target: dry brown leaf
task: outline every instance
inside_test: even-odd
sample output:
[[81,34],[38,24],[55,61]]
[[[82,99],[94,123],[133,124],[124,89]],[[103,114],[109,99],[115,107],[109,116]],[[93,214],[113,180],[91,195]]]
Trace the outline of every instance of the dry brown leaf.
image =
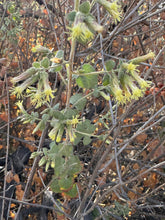
[[136,137],[136,141],[141,144],[142,144],[147,140],[147,136],[148,137],[146,133],[143,133],[141,134]]
[[151,173],[148,177],[144,179],[143,185],[146,187],[153,189],[155,188],[155,186],[159,180],[158,181],[157,174],[155,173]]

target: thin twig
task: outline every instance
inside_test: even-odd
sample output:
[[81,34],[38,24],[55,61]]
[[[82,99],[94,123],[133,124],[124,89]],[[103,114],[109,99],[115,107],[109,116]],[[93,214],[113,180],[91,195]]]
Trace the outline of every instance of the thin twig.
[[106,196],[108,194],[112,191],[116,190],[118,187],[126,185],[132,182],[137,180],[143,176],[144,175],[148,173],[153,170],[158,169],[156,168],[163,167],[165,165],[165,161],[161,162],[160,163],[153,166],[143,172],[136,176],[124,182],[120,183],[117,184],[109,189],[106,190],[104,194],[103,192],[103,195],[95,201],[95,202],[91,207],[91,208],[87,210],[87,212],[82,215],[85,216],[91,212],[96,206],[96,204],[97,206],[99,202],[103,200]]
[[[8,116],[7,131],[7,142],[6,153],[5,164],[4,179],[3,193],[3,197],[5,197],[6,184],[7,172],[8,161],[9,149],[9,143],[10,127],[10,110],[9,95],[9,91],[8,82],[7,71],[5,74],[6,87],[6,91],[8,103],[7,105],[8,109]],[[1,219],[3,219],[4,210],[4,206],[5,200],[3,200],[2,204],[2,208]]]
[[49,9],[48,8],[45,0],[43,0],[45,6],[48,13],[49,18],[52,30],[53,30],[56,42],[58,50],[59,48],[60,50],[60,46],[59,45],[57,36],[53,23],[50,13]]
[[146,79],[154,68],[155,66],[155,65],[160,57],[164,51],[165,49],[165,44],[163,47],[159,52],[153,62],[149,69],[147,71],[144,78]]
[[[22,201],[26,201],[25,200],[27,197],[29,193],[30,189],[33,179],[34,175],[36,171],[36,169],[40,158],[39,156],[35,158],[29,175],[28,178],[25,188],[24,193],[22,200]],[[41,136],[37,152],[39,152],[43,145],[45,138],[48,127],[48,124],[45,129],[43,131],[41,135]],[[22,207],[22,204],[21,204],[18,209],[15,219],[17,220],[19,213]]]

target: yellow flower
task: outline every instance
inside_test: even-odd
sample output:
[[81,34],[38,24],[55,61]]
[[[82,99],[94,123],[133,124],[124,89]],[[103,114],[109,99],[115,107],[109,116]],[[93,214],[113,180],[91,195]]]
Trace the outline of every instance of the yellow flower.
[[43,96],[42,92],[38,91],[36,93],[32,94],[31,95],[31,103],[32,105],[36,105],[36,108],[41,107],[44,102],[43,100]]
[[132,83],[130,86],[131,89],[133,94],[132,93],[132,98],[136,100],[138,100],[141,96],[142,98],[143,94],[142,90],[137,87],[137,86]]
[[117,1],[114,2],[110,4],[112,5],[109,6],[109,10],[108,10],[111,15],[112,15],[115,20],[116,21],[120,21],[120,15],[121,15],[119,11],[120,10],[120,6],[116,4],[118,3],[116,3]]
[[[140,71],[136,69],[138,65],[136,65],[131,62],[132,63],[124,63],[123,62],[122,67],[127,70],[127,72],[131,74],[132,75],[130,76],[126,75],[124,76],[125,84],[128,84],[128,82],[131,83],[133,82],[133,80],[134,79],[139,85],[142,91],[144,91],[150,86],[150,82],[148,80],[148,82],[143,79],[139,76],[137,72],[138,72]],[[131,76],[133,77],[133,79],[132,78],[131,80]]]
[[50,97],[53,98],[54,98],[53,91],[49,85],[49,88],[47,88],[44,90],[44,94],[46,97],[46,101],[50,102]]
[[74,27],[73,25],[73,28],[71,28],[72,33],[71,34],[71,38],[76,39],[79,41],[79,40],[83,43],[85,43],[92,39],[94,36],[94,35],[89,29],[87,25],[83,22],[81,22],[77,23]]
[[134,73],[133,78],[134,76],[134,78],[138,83],[142,90],[143,91],[144,91],[149,87],[150,87],[151,82],[150,81],[146,81],[140,77],[137,73]]
[[23,93],[23,90],[21,86],[18,86],[13,88],[11,93],[12,95],[16,95],[17,97],[18,98],[19,98],[23,96],[22,91]]
[[151,82],[149,81],[145,81],[145,80],[141,78],[140,82],[139,83],[140,86],[143,91],[144,91],[149,87],[150,87]]
[[115,20],[115,22],[120,21],[121,11],[120,13],[121,7],[121,6],[116,3],[119,1],[115,1],[111,3],[105,0],[97,0],[98,3],[104,7]]
[[131,93],[128,87],[126,86],[125,85],[123,89],[124,93],[125,103],[128,101],[132,100],[131,99],[132,94]]
[[54,141],[56,138],[58,130],[55,128],[54,128],[49,132],[48,137],[49,135],[50,139]]
[[123,102],[124,104],[124,100],[123,91],[119,88],[117,88],[115,91],[115,97],[118,102],[122,104]]
[[81,25],[82,29],[82,36],[83,34],[82,39],[85,41],[87,41],[92,39],[94,35],[89,29],[85,23],[84,23]]
[[[130,101],[132,99],[138,100],[139,98],[143,96],[143,90],[137,87],[134,83],[132,76],[130,76],[126,74],[125,73],[123,80],[123,86],[122,84],[125,94],[125,99],[126,97],[127,101]],[[130,91],[131,89],[131,93]]]
[[122,89],[118,86],[119,85],[114,84],[111,86],[111,90],[112,92],[114,97],[119,104],[123,104],[125,99],[124,98]]
[[127,70],[127,72],[131,73],[132,75],[136,72],[138,72],[138,70],[136,69],[138,65],[136,65],[131,62],[132,63],[124,63],[123,62],[122,67]]
[[23,104],[23,101],[19,101],[17,102],[16,103],[17,107],[18,106],[22,113],[25,113],[26,112],[24,108],[22,102]]
[[138,66],[131,63],[129,63],[127,67],[127,70],[132,73],[136,72],[138,70],[136,69],[137,67]]
[[82,23],[78,23],[77,25],[73,26],[73,28],[71,28],[72,33],[71,34],[73,39],[80,38],[82,34],[82,28],[81,27]]
[[74,117],[72,117],[74,118],[69,120],[69,118],[66,122],[67,125],[72,125],[74,128],[79,122],[78,116]]
[[12,91],[12,95],[15,95],[19,98],[24,95],[22,94],[24,90],[30,86],[37,81],[38,77],[39,76],[35,75],[27,79],[20,85],[16,87],[13,87]]

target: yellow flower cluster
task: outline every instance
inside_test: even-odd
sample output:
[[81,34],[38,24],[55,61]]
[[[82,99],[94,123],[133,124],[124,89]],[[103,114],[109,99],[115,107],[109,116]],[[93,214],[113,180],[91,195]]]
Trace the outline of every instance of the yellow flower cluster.
[[117,21],[120,21],[121,13],[121,6],[117,4],[118,1],[117,0],[111,3],[106,0],[97,0],[97,2],[105,8],[114,19],[117,24]]
[[78,23],[71,28],[70,27],[71,33],[71,37],[72,39],[76,39],[81,42],[84,43],[85,43],[93,39],[94,35],[90,30],[87,25],[83,22],[80,22]]
[[[13,84],[24,80],[24,82],[17,86],[13,86],[11,93],[12,95],[16,95],[18,99],[19,98],[23,97],[23,92],[26,91],[26,92],[25,96],[30,97],[31,103],[31,104],[35,106],[35,108],[41,107],[44,104],[50,102],[50,98],[54,98],[54,96],[53,94],[55,91],[51,89],[50,85],[49,84],[48,73],[44,71],[37,71],[35,70],[37,69],[32,67],[25,72],[18,76],[13,78],[12,80]],[[37,83],[37,88],[31,86],[36,83]]]
[[144,93],[149,86],[150,86],[150,82],[148,81],[146,81],[138,75],[137,65],[136,65],[132,63],[122,63],[122,65],[121,67],[123,72],[122,73],[118,80],[116,75],[113,74],[112,77],[111,87],[111,91],[114,97],[119,104],[123,104],[129,101],[133,100],[137,100],[141,97],[143,97]]
[[87,16],[80,12],[77,12],[74,23],[72,28],[68,28],[71,30],[71,37],[68,39],[75,39],[79,41],[79,42],[84,44],[88,42],[93,39],[94,35],[95,32],[102,33],[104,29],[104,27],[98,24],[92,16],[90,15]]

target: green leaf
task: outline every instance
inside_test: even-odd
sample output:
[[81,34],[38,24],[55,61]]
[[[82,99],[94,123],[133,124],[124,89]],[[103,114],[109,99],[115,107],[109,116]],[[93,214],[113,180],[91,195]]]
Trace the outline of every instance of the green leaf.
[[64,193],[71,198],[73,198],[77,197],[78,194],[76,184],[74,184],[72,188],[72,189],[67,192]]
[[62,192],[58,183],[58,181],[55,177],[54,179],[53,177],[52,182],[50,186],[50,188],[51,188],[53,192],[57,193],[61,193]]
[[43,114],[42,116],[42,120],[46,123],[49,119],[50,118],[49,114]]
[[50,61],[48,57],[45,57],[41,62],[41,66],[45,68],[48,68],[50,65]]
[[49,155],[52,155],[50,154],[54,155],[55,158],[55,154],[58,154],[60,150],[61,146],[61,144],[58,144],[58,146],[55,142],[51,142],[49,146],[50,146]]
[[50,66],[55,68],[51,68],[50,71],[51,72],[58,72],[62,70],[62,65],[56,64],[57,63],[52,63],[52,66]]
[[60,149],[58,152],[58,156],[63,157],[68,157],[69,155],[73,155],[73,146],[71,145],[63,145],[61,142]]
[[76,137],[74,143],[74,145],[78,144],[81,140],[83,137],[83,141],[84,145],[86,145],[90,143],[91,142],[91,138],[90,137],[95,130],[95,126],[89,122],[91,121],[86,119],[85,121],[78,124],[76,130],[82,132],[82,134],[77,132],[74,133],[76,133]]
[[85,1],[87,2],[83,2],[79,7],[79,11],[82,13],[87,14],[89,13],[91,9],[90,2],[89,1]]
[[60,190],[66,190],[70,188],[71,188],[71,187],[73,183],[73,178],[69,177],[64,177],[66,178],[62,178],[58,181],[60,188]]
[[105,63],[106,69],[107,71],[111,71],[115,66],[115,61],[111,60],[107,60]]
[[41,67],[39,62],[33,62],[32,66],[33,64],[33,67],[38,68],[40,68]]
[[54,171],[56,176],[60,176],[60,174],[64,171],[65,165],[65,159],[61,157],[56,157],[55,162],[55,166]]
[[76,117],[76,112],[75,111],[71,109],[67,109],[64,114],[66,120],[67,119],[74,119],[72,118]]
[[106,86],[106,85],[110,84],[110,78],[109,74],[106,73],[103,78],[103,85]]
[[48,154],[48,149],[47,148],[43,148],[43,152],[45,156]]
[[76,133],[76,137],[74,141],[74,145],[77,145],[81,140],[83,136],[82,134]]
[[86,133],[91,134],[95,131],[95,126],[92,124],[91,124],[90,120],[86,119],[85,121],[80,123],[77,125],[77,129],[76,130]]
[[66,15],[67,20],[70,22],[74,22],[76,14],[76,11],[72,11]]
[[83,140],[83,144],[86,145],[90,144],[91,142],[91,138],[87,136],[85,136]]
[[98,88],[95,88],[93,91],[93,96],[97,98],[101,95],[100,94]]
[[64,119],[64,117],[63,113],[57,110],[56,110],[54,111],[53,112],[53,117],[57,119],[62,120]]
[[77,156],[73,155],[69,156],[69,157],[66,164],[66,170],[68,175],[74,175],[80,172],[82,169],[79,158]]
[[58,50],[55,56],[55,57],[63,60],[64,56],[64,51],[62,50]]
[[[88,75],[84,76],[83,75],[79,76],[76,80],[76,81],[79,87],[85,88],[88,89],[94,88],[97,84],[97,75]],[[84,64],[82,67],[82,68],[81,72],[84,73],[88,73],[93,72],[96,70],[89,64]]]
[[[86,104],[87,100],[85,97],[84,99],[82,94],[78,94],[78,93],[74,95],[70,98],[70,103],[73,104],[75,104],[77,102],[77,104],[75,106],[79,112],[80,111],[83,110]],[[79,100],[81,99],[81,101],[79,102],[76,101],[80,101]]]

